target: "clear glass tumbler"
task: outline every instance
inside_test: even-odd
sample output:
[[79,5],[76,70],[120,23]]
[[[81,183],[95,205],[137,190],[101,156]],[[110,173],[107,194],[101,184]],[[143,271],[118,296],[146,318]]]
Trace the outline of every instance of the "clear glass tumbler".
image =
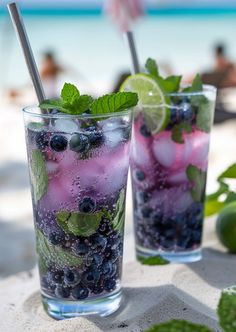
[[165,97],[170,101],[165,105],[152,105],[152,100],[156,100],[151,91],[146,97],[151,99],[149,105],[138,106],[135,111],[133,126],[133,132],[131,152],[131,166],[133,201],[133,210],[136,244],[137,259],[159,255],[170,261],[181,262],[192,262],[201,259],[201,244],[204,213],[204,204],[210,136],[210,132],[213,120],[216,94],[215,88],[210,86],[204,86],[203,92],[187,92],[170,94]]
[[36,107],[30,107],[23,109],[24,116],[28,157],[31,185],[36,240],[42,299],[45,310],[52,317],[59,319],[91,314],[106,316],[118,309],[121,301],[121,279],[123,248],[123,237],[125,213],[125,202],[129,157],[131,129],[131,111],[102,115],[73,116],[60,113],[52,114],[41,114],[40,109]]

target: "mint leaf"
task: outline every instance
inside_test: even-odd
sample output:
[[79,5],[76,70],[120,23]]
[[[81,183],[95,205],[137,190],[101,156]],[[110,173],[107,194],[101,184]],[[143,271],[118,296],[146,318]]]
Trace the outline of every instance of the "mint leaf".
[[146,332],[213,332],[209,328],[203,325],[196,324],[183,320],[172,320],[167,322],[156,325],[155,325],[147,330],[143,331]]
[[152,266],[157,265],[165,265],[170,263],[169,261],[160,256],[154,256],[146,258],[142,257],[139,257],[138,255],[138,260],[144,265],[148,265]]
[[205,208],[204,215],[207,217],[211,216],[219,212],[224,206],[225,205],[224,202],[221,202],[217,200],[206,200],[205,203]]
[[115,212],[115,216],[113,220],[112,219],[113,229],[120,232],[121,233],[123,232],[125,219],[125,190],[121,190],[119,198],[116,204]]
[[196,124],[199,129],[207,133],[209,133],[211,129],[211,127],[213,120],[214,103],[208,100],[205,96],[201,95],[191,96],[191,104],[194,108],[198,109],[197,114]]
[[191,92],[198,92],[203,91],[203,85],[201,77],[199,74],[197,74],[194,79],[192,83],[191,90]]
[[61,97],[64,103],[67,103],[72,105],[74,104],[76,100],[78,100],[80,96],[80,92],[79,91],[75,85],[69,83],[65,83],[62,89],[61,93]]
[[236,193],[234,192],[229,192],[226,198],[225,203],[226,204],[233,202],[235,202],[236,200]]
[[235,332],[236,330],[236,288],[234,285],[233,287],[227,288],[222,291],[221,297],[218,305],[217,312],[218,313],[220,326],[222,327],[225,332]]
[[184,132],[189,133],[193,132],[192,131],[192,128],[190,124],[186,123],[179,123],[181,124],[177,124],[172,128],[172,132],[171,136],[172,140],[176,142],[177,143],[182,144],[184,143],[183,134]]
[[36,247],[39,259],[39,265],[42,270],[45,271],[54,263],[57,267],[62,268],[69,266],[74,266],[76,267],[81,265],[83,261],[81,257],[76,256],[72,254],[68,251],[64,249],[63,249],[59,246],[52,245],[49,241],[39,229],[36,229]]
[[103,114],[117,112],[123,111],[132,107],[136,106],[138,102],[138,97],[136,93],[128,92],[117,92],[119,93],[114,93],[109,95],[105,95],[99,98],[92,103],[91,108],[92,114]]
[[218,178],[218,180],[225,178],[236,179],[236,163],[232,165],[225,170]]
[[187,87],[182,90],[182,92],[199,92],[203,91],[203,85],[201,77],[198,73],[193,80],[192,85]]
[[36,202],[41,199],[44,194],[46,193],[48,186],[48,177],[44,158],[42,152],[38,150],[33,150],[31,156],[30,168],[32,185],[33,187],[33,192],[34,198]]
[[69,112],[65,105],[64,104],[62,100],[58,99],[48,99],[46,100],[45,100],[39,104],[39,107],[43,109],[56,109],[62,112],[67,113]]
[[152,75],[158,77],[159,75],[158,68],[157,64],[155,60],[151,58],[148,58],[146,62],[145,67],[150,75]]
[[73,105],[74,113],[75,114],[82,114],[86,111],[90,109],[91,105],[93,102],[93,98],[91,96],[87,95],[81,95],[80,98],[75,101]]
[[62,211],[56,214],[56,216],[58,225],[67,233],[72,234],[76,236],[82,236],[86,237],[96,233],[103,215],[103,212],[99,212],[91,214],[87,213],[71,212],[73,213],[71,213],[67,211]]
[[218,190],[214,193],[211,194],[207,196],[207,200],[214,200],[218,199],[220,195],[227,193],[229,190],[229,185],[228,185],[222,181],[219,181],[219,186]]
[[190,182],[191,181],[193,185],[192,191],[191,189],[191,194],[195,202],[200,202],[203,200],[205,191],[206,177],[206,172],[203,171],[195,166],[190,164],[187,168],[186,171],[187,176]]
[[163,80],[163,86],[166,93],[174,93],[179,91],[181,79],[182,79],[182,76],[170,76]]

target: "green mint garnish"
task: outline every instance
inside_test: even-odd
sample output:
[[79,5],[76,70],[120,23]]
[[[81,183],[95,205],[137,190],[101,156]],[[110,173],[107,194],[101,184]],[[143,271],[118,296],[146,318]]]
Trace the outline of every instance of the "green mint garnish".
[[149,74],[156,77],[159,77],[159,73],[157,64],[155,60],[151,58],[148,58],[146,62],[145,67]]
[[190,133],[192,132],[192,128],[190,124],[186,123],[179,123],[181,124],[176,124],[172,129],[172,134],[171,136],[172,140],[176,142],[176,143],[183,144],[184,142],[183,133]]
[[148,265],[152,266],[157,265],[165,265],[170,263],[169,261],[160,256],[155,256],[146,258],[138,256],[138,261],[139,261],[144,265]]
[[231,287],[223,290],[221,296],[218,306],[217,311],[219,318],[220,325],[223,329],[226,332],[235,332],[236,330],[236,287]]
[[196,123],[197,127],[201,130],[207,133],[209,133],[211,129],[211,127],[213,120],[213,113],[212,111],[213,107],[212,102],[211,102],[204,96],[201,95],[191,96],[191,105],[194,107],[198,108]]
[[236,194],[235,192],[230,190],[230,188],[229,184],[225,183],[225,179],[236,179],[236,164],[234,164],[229,167],[221,174],[219,175],[217,179],[219,186],[217,190],[213,193],[207,196],[205,206],[205,214],[206,216],[210,216],[216,213],[217,213],[225,206],[229,203],[236,200]]
[[124,111],[137,105],[138,101],[138,97],[136,93],[128,92],[120,92],[112,94],[108,95],[105,95],[99,98],[92,103],[91,108],[92,114],[99,115],[97,114],[102,114],[118,112]]
[[147,330],[143,331],[146,332],[213,332],[207,327],[202,325],[196,324],[183,320],[172,320],[167,322],[156,325],[155,325]]
[[32,184],[34,191],[34,198],[36,202],[41,199],[44,194],[46,193],[48,186],[48,177],[44,158],[42,152],[38,150],[33,150],[32,152],[31,159],[30,168]]
[[44,109],[56,109],[61,112],[73,115],[78,115],[82,114],[86,111],[91,111],[91,113],[96,115],[101,114],[106,114],[110,113],[123,111],[132,107],[136,106],[138,102],[138,98],[136,93],[128,92],[121,92],[114,94],[106,95],[95,100],[91,96],[87,95],[81,95],[78,89],[74,85],[69,83],[65,83],[61,92],[61,99],[52,99],[43,101],[39,106]]
[[189,165],[186,170],[186,172],[188,180],[192,182],[193,186],[192,191],[191,189],[191,194],[194,200],[194,201],[199,202],[203,200],[203,196],[205,191],[206,177],[206,172],[205,172],[193,165]]
[[203,85],[201,77],[198,73],[193,80],[192,83],[192,85],[188,87],[184,88],[182,92],[192,93],[196,92],[200,92],[203,91]]
[[79,257],[72,254],[59,246],[52,245],[43,233],[38,228],[36,231],[36,247],[39,259],[39,265],[41,270],[42,268],[42,271],[47,271],[47,270],[52,264],[55,265],[60,268],[63,268],[67,266],[80,266],[82,263],[82,259]]
[[226,178],[232,179],[236,179],[236,163],[234,163],[234,164],[227,168],[218,178],[218,180],[220,180]]
[[182,76],[170,76],[164,79],[163,77],[159,75],[158,67],[156,62],[154,59],[150,58],[148,58],[146,62],[145,67],[149,74],[154,77],[157,82],[162,88],[164,93],[168,94],[171,93],[178,92],[180,87],[180,83],[182,78]]
[[125,219],[125,190],[122,190],[120,194],[119,198],[116,204],[115,213],[115,214],[113,221],[112,219],[113,229],[120,232],[121,233],[123,232]]
[[56,216],[58,225],[63,229],[65,233],[72,234],[76,236],[81,236],[85,237],[95,234],[100,224],[101,219],[104,213],[100,211],[92,214],[86,213],[73,212],[71,213],[67,211],[63,211],[58,213],[57,214]]

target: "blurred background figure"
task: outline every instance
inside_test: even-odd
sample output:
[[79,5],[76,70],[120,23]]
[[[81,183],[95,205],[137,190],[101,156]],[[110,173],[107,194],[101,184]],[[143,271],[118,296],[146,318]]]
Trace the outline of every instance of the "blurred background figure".
[[58,63],[53,52],[49,50],[44,53],[40,70],[40,74],[42,81],[43,85],[47,98],[54,98],[58,97],[59,92],[58,81],[59,75],[65,71],[63,67]]
[[215,59],[214,70],[217,71],[222,72],[227,71],[233,67],[234,66],[230,59],[228,57],[226,53],[226,48],[224,44],[222,43],[215,45],[214,50]]

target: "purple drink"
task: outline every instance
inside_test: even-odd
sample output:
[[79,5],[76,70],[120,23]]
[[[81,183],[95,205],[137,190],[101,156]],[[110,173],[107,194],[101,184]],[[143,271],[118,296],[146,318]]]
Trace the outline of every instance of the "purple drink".
[[[164,105],[140,106],[136,111],[133,127],[133,137],[131,153],[131,167],[135,232],[137,257],[142,259],[146,257],[160,255],[170,261],[185,262],[198,261],[201,257],[201,245],[204,210],[204,203],[210,133],[214,111],[215,89],[210,87],[205,87],[204,91],[195,93],[188,92],[176,93],[168,96],[170,104]],[[163,112],[167,114],[164,127],[154,132],[158,125],[155,126],[155,119],[154,115]],[[149,98],[154,98],[152,93]]]
[[126,184],[129,162],[129,155],[131,124],[131,112],[127,111],[106,115],[86,116],[59,114],[41,115],[39,108],[25,108],[24,114],[32,193],[37,249],[42,295],[45,309],[51,316],[60,319],[89,314],[107,315],[118,309],[121,299],[121,288],[120,283],[122,266]]

